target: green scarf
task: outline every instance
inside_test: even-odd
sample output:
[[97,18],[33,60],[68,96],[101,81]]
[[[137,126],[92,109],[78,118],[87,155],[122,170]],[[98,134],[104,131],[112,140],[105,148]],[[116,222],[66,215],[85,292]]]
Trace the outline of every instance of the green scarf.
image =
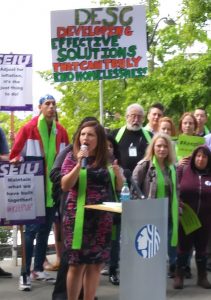
[[78,250],[76,249],[81,249],[82,243],[83,232],[84,216],[85,211],[84,207],[86,200],[87,177],[87,169],[80,169],[79,178],[79,183],[77,200],[77,204],[75,220],[74,227],[73,235],[72,248],[73,249]]
[[113,193],[114,193],[114,197],[116,202],[119,202],[119,200],[116,193],[115,184],[115,175],[111,164],[110,166],[109,164],[108,169],[109,172],[112,185]]
[[[175,169],[173,165],[169,166],[171,177],[172,187],[173,191],[171,207],[172,223],[172,231],[171,242],[171,246],[176,246],[178,241],[178,201],[177,197],[176,178],[176,173]],[[159,198],[164,198],[166,197],[165,188],[165,182],[163,174],[155,156],[153,158],[153,165],[155,166],[157,177],[157,190],[156,197]]]
[[205,124],[204,129],[205,135],[209,134],[210,132],[207,126]]
[[[79,177],[78,194],[77,199],[75,221],[74,225],[73,238],[72,245],[72,249],[77,250],[81,249],[83,236],[83,228],[84,222],[85,206],[84,208],[86,201],[87,179],[87,169],[80,169]],[[116,196],[115,185],[115,175],[112,168],[110,166],[108,169],[112,184],[112,187],[114,190]]]
[[[119,143],[126,129],[126,125],[122,127],[121,127],[117,133],[116,137],[115,138],[116,142]],[[143,128],[141,128],[140,131],[142,131],[147,142],[148,143],[150,143],[152,139],[152,138],[149,132]]]
[[43,146],[45,156],[46,168],[46,207],[53,207],[54,202],[52,198],[52,183],[49,176],[51,169],[52,169],[56,154],[56,124],[54,120],[52,126],[50,136],[49,135],[48,128],[45,117],[41,114],[38,119],[38,130],[40,134]]

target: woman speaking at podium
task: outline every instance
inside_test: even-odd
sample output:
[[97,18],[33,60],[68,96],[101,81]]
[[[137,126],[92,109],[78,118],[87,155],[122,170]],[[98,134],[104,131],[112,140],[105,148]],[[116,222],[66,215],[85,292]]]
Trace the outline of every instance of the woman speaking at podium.
[[82,286],[83,285],[85,299],[94,299],[100,276],[100,272],[104,264],[109,261],[110,255],[111,232],[112,226],[112,213],[104,211],[92,210],[85,210],[84,204],[100,204],[104,202],[112,201],[112,194],[114,190],[121,191],[123,180],[121,172],[116,161],[109,167],[107,143],[105,132],[103,127],[97,122],[91,121],[85,123],[81,126],[76,134],[73,146],[73,151],[68,153],[62,167],[62,189],[69,192],[64,209],[63,225],[64,233],[64,246],[68,256],[68,261],[69,267],[67,277],[67,288],[68,300],[77,300]]

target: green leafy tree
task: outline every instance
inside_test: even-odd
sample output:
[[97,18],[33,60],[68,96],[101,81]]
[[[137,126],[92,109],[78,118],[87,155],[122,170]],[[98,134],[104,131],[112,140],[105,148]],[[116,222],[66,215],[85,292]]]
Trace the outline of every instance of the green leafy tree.
[[9,112],[1,112],[0,122],[0,126],[1,126],[6,136],[9,145],[11,148],[12,141],[15,135],[18,131],[31,117],[31,115],[24,119],[20,119],[17,115],[14,114],[14,121],[12,121],[11,113]]
[[180,55],[166,62],[164,66],[156,68],[151,75],[136,81],[134,90],[134,83],[128,84],[128,87],[126,91],[126,98],[127,103],[131,103],[134,98],[147,109],[153,102],[160,102],[166,107],[166,114],[173,117],[176,122],[178,120],[184,111],[192,111],[197,107],[203,107],[207,110],[208,114],[211,110],[211,105],[210,101],[211,97],[211,57],[208,53],[197,58],[188,59],[184,56]]
[[[149,58],[154,65],[148,76],[137,79],[115,80],[105,80],[103,83],[103,92],[105,119],[104,125],[112,128],[118,127],[124,123],[124,115],[126,107],[131,103],[138,102],[143,105],[146,110],[154,102],[162,102],[166,108],[166,113],[177,121],[184,111],[193,111],[195,107],[200,106],[206,107],[209,114],[210,109],[211,87],[211,56],[209,50],[209,42],[205,26],[210,20],[210,0],[184,0],[181,10],[176,19],[176,25],[170,26],[160,29],[156,25],[159,20],[159,0],[152,0],[148,2],[147,11],[147,30],[149,39],[154,33],[154,38],[151,46],[149,50]],[[99,83],[96,81],[92,82],[81,82],[73,83],[69,82],[56,84],[56,88],[64,95],[58,105],[60,122],[65,125],[71,137],[80,122],[85,116],[92,115],[99,118]],[[207,53],[190,56],[185,53],[188,46],[193,45],[195,41],[200,41],[206,43],[208,47]],[[43,78],[53,83],[51,71],[47,71],[40,74]],[[104,5],[115,5],[116,1],[100,1]]]

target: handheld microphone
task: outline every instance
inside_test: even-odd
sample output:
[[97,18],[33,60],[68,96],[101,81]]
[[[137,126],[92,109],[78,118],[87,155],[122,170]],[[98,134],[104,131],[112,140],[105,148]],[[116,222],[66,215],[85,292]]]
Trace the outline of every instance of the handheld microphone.
[[[81,168],[85,169],[87,166],[87,157],[82,157],[81,162]],[[87,150],[88,148],[89,147],[85,144],[83,144],[83,146],[82,144],[80,148],[83,152],[83,150]]]

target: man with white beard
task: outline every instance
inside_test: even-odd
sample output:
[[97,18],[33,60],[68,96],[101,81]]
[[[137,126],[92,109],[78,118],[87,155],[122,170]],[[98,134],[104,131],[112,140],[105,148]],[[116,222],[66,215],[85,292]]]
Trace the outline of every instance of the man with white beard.
[[126,125],[120,128],[113,131],[112,134],[119,145],[119,149],[121,157],[121,165],[123,169],[128,169],[132,172],[136,165],[138,161],[140,161],[144,156],[146,148],[151,140],[152,134],[146,130],[143,129],[142,126],[144,119],[144,110],[142,106],[136,103],[135,103],[128,106],[126,110]]

